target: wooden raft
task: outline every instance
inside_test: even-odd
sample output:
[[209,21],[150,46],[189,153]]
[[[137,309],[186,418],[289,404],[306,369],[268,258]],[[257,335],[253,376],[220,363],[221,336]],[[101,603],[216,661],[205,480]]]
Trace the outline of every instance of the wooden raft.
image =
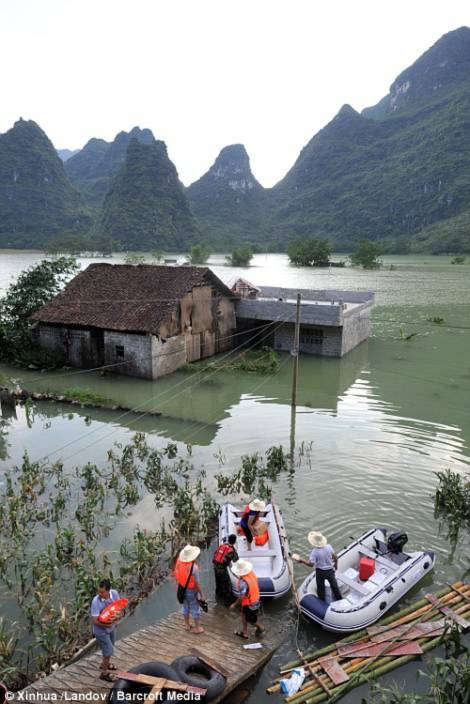
[[312,653],[299,653],[299,659],[281,667],[281,677],[266,691],[271,694],[280,692],[280,678],[288,678],[295,667],[303,666],[306,674],[306,679],[298,691],[285,699],[288,704],[318,704],[334,697],[335,701],[352,688],[388,672],[431,650],[442,642],[447,629],[452,625],[464,632],[470,631],[470,584],[458,582],[434,594],[426,594],[424,598],[413,605],[365,629]]
[[[246,641],[234,635],[234,631],[239,627],[239,612],[236,615],[217,605],[200,619],[206,633],[198,635],[185,631],[182,613],[173,613],[159,621],[117,641],[115,647],[115,653],[112,660],[119,670],[125,671],[141,663],[152,661],[161,661],[169,664],[177,657],[194,654],[196,650],[201,656],[211,660],[227,673],[227,685],[222,695],[212,701],[219,702],[262,667],[269,660],[280,641],[276,633],[275,622],[271,623],[264,616],[263,623],[266,627],[266,635],[260,639],[253,637]],[[93,692],[106,694],[113,684],[99,679],[99,665],[101,661],[101,653],[95,652],[34,682],[25,689],[25,693],[57,693],[57,699],[66,693],[78,693]],[[258,642],[263,642],[263,649],[245,650],[243,644]],[[119,625],[116,635],[119,639]]]

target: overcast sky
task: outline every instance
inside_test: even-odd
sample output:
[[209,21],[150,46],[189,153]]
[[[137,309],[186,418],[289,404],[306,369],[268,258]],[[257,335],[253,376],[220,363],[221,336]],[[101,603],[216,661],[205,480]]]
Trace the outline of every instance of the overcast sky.
[[137,126],[151,128],[157,138],[164,140],[183,182],[187,185],[207,171],[222,147],[239,141],[246,146],[256,178],[267,187],[283,178],[305,144],[348,102],[358,111],[385,96],[392,80],[445,32],[470,23],[470,0],[239,0],[0,0],[1,93],[0,132],[5,132],[19,116],[37,121],[58,148],[81,148],[91,136],[112,140],[116,133]]

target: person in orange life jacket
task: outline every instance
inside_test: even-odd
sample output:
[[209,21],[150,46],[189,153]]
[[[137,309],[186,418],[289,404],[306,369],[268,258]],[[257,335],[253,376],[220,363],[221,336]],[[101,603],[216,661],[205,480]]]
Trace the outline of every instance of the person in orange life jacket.
[[235,635],[239,636],[244,639],[248,639],[248,624],[255,625],[255,634],[260,635],[266,630],[258,620],[258,616],[260,605],[260,593],[258,581],[250,561],[241,559],[233,563],[232,570],[238,578],[238,589],[240,596],[229,608],[234,609],[241,603],[241,613],[242,631],[235,631]]
[[320,532],[314,531],[310,531],[307,538],[313,548],[310,554],[308,561],[302,559],[297,555],[291,556],[297,561],[309,566],[315,565],[315,573],[318,599],[325,601],[325,581],[329,582],[335,600],[340,600],[343,598],[336,580],[335,571],[337,568],[338,559],[331,545],[329,545],[326,538]]
[[102,654],[101,670],[100,679],[108,681],[114,681],[109,671],[117,670],[116,666],[111,663],[111,657],[114,651],[115,635],[115,626],[120,617],[116,617],[105,625],[99,621],[99,617],[102,611],[109,605],[120,598],[119,592],[111,588],[111,584],[108,579],[104,579],[99,583],[97,595],[94,598],[91,605],[92,631],[101,650]]
[[[185,629],[194,633],[199,634],[205,632],[200,623],[200,607],[198,599],[204,601],[202,590],[199,580],[200,578],[200,571],[198,566],[196,560],[200,553],[200,548],[196,546],[187,545],[181,550],[174,569],[174,574],[177,584],[185,588],[185,595],[182,607],[185,625]],[[194,621],[194,627],[190,623],[190,615]]]
[[240,526],[247,540],[247,547],[250,551],[252,549],[253,535],[253,527],[259,517],[259,513],[265,510],[266,506],[265,502],[259,499],[255,499],[246,506],[240,521]]
[[237,538],[235,534],[231,534],[226,542],[221,543],[216,550],[213,557],[213,562],[216,587],[216,595],[224,600],[225,605],[228,606],[235,600],[232,593],[232,586],[228,570],[230,563],[238,561],[238,555],[235,546]]

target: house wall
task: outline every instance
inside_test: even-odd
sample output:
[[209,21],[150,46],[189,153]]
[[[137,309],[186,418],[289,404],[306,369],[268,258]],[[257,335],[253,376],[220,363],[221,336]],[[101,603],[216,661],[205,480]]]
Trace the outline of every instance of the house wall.
[[359,344],[368,338],[370,333],[370,324],[371,306],[364,306],[363,309],[356,312],[354,311],[349,315],[345,314],[343,320],[343,334],[341,355],[343,356]]
[[[113,373],[139,377],[153,379],[152,351],[152,336],[141,334],[134,334],[111,331],[104,331],[104,365],[115,365],[109,370]],[[123,348],[123,354],[119,356],[117,348]],[[126,364],[117,364],[125,360]]]
[[215,312],[217,326],[216,347],[216,352],[222,352],[231,349],[234,344],[234,335],[237,325],[234,302],[224,297],[218,297]]
[[174,371],[187,361],[197,361],[233,347],[236,322],[234,303],[211,286],[196,287],[179,302],[180,304],[167,322],[160,327],[160,336],[104,330],[85,330],[39,324],[38,342],[44,349],[63,354],[72,366],[88,368],[111,364],[112,373],[152,379],[158,378]]
[[92,351],[90,330],[71,329],[64,327],[47,325],[40,323],[37,333],[40,347],[50,352],[63,355],[71,366],[78,367],[88,367],[99,366],[100,362],[94,355]]
[[186,339],[186,347],[187,361],[191,362],[208,357],[233,347],[233,335],[236,329],[235,307],[233,301],[226,297],[217,294],[211,286],[200,286],[195,288],[180,301],[180,328]]
[[179,335],[168,339],[165,343],[154,336],[151,336],[152,354],[152,378],[155,379],[164,376],[173,372],[186,363],[187,359],[185,335]]
[[[313,354],[325,356],[338,357],[342,356],[342,328],[338,327],[325,327],[315,326],[315,329],[323,330],[323,339],[322,344],[306,344],[301,342],[298,350],[302,353]],[[274,350],[291,351],[294,345],[294,324],[287,323],[276,330],[274,334]],[[314,329],[310,326],[301,325],[301,331],[309,331]]]

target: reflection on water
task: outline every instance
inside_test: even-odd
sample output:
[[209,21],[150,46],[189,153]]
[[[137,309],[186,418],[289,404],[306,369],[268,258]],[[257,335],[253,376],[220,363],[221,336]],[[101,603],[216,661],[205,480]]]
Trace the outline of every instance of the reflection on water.
[[[288,268],[282,255],[257,256],[254,267],[240,272],[255,283],[283,282],[286,286],[371,288],[376,291],[379,304],[375,312],[371,339],[342,360],[302,357],[300,367],[299,405],[295,425],[297,453],[296,472],[284,475],[275,487],[275,500],[281,505],[293,549],[306,553],[306,532],[318,527],[338,549],[373,524],[408,531],[410,549],[428,547],[437,553],[436,571],[405,598],[408,603],[426,588],[462,577],[468,565],[469,539],[463,535],[454,556],[446,536],[434,519],[432,497],[436,481],[435,473],[447,467],[463,471],[469,466],[470,418],[470,291],[468,267],[454,267],[437,258],[396,258],[398,271],[364,272],[341,270],[315,272]],[[0,472],[11,462],[19,462],[25,449],[33,459],[46,456],[73,464],[102,461],[114,442],[126,442],[136,430],[149,433],[152,445],[165,445],[170,439],[182,445],[191,443],[195,466],[206,470],[209,487],[214,488],[213,474],[234,469],[241,455],[265,450],[274,443],[289,447],[291,430],[291,357],[284,354],[278,374],[267,377],[221,371],[195,376],[178,373],[156,382],[92,374],[68,375],[8,369],[25,387],[37,390],[60,390],[67,386],[88,386],[117,402],[138,408],[136,414],[81,409],[65,404],[36,403],[31,428],[22,408],[7,419],[0,436]],[[265,607],[278,617],[278,626],[286,635],[286,645],[266,669],[248,702],[268,702],[262,689],[281,661],[289,660],[295,641],[297,618],[292,597]],[[123,627],[122,634],[175,609],[174,591],[169,584],[158,590]],[[298,637],[301,648],[328,642],[332,638],[301,619]],[[150,507],[142,501],[130,521],[148,520]],[[203,580],[211,581],[210,554],[202,555]],[[146,407],[162,412],[162,417],[145,417]],[[221,267],[215,270],[226,279],[234,272]],[[434,316],[445,318],[443,326],[428,322]],[[299,581],[305,574],[303,567],[296,567]],[[358,701],[358,691],[344,703]]]

